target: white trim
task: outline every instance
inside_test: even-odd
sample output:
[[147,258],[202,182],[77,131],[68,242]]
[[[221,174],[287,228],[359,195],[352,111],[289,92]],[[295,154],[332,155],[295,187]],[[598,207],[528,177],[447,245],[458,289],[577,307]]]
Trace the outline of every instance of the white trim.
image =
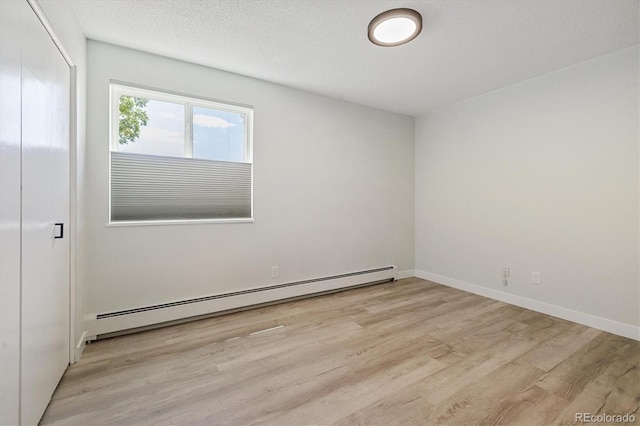
[[[109,87],[109,159],[108,176],[109,180],[108,195],[108,227],[112,226],[169,225],[196,224],[252,223],[254,211],[253,142],[253,107],[230,102],[211,99],[143,86],[114,80],[109,80]],[[112,161],[110,153],[120,151],[118,136],[119,99],[121,95],[138,97],[181,105],[184,107],[185,120],[184,125],[184,140],[183,155],[176,158],[193,158],[193,107],[200,107],[242,115],[244,124],[243,161],[228,161],[232,163],[250,164],[251,168],[250,183],[250,206],[251,210],[250,217],[223,219],[224,218],[144,221],[112,221],[111,191],[112,173]]]
[[151,88],[130,83],[115,81],[110,79],[110,85],[119,96],[121,95],[139,97],[158,101],[184,105],[190,104],[196,107],[213,109],[232,113],[243,114],[253,110],[253,106],[246,106],[231,102],[191,95],[163,89]]
[[406,270],[400,271],[399,270],[397,279],[403,279],[415,277],[415,270],[411,269],[410,270]]
[[131,221],[109,222],[105,225],[108,227],[118,227],[141,226],[179,225],[186,225],[209,224],[222,224],[245,223],[254,223],[254,218],[231,218],[229,219],[196,219],[174,220],[141,221]]
[[75,257],[76,250],[77,206],[77,147],[78,139],[77,128],[78,124],[77,87],[77,68],[41,7],[36,0],[27,0],[28,4],[46,31],[70,69],[69,118],[69,183],[69,222],[68,226],[70,239],[69,244],[69,363],[73,364],[79,360],[73,347],[73,343],[75,336],[75,330],[76,296],[75,292],[76,278],[75,270],[76,266]]
[[74,348],[74,355],[77,363],[80,359],[86,347],[87,335],[87,331],[85,330],[76,344]]
[[[118,139],[115,134],[118,133],[118,126],[114,125],[115,119],[114,117],[119,117],[119,106],[118,95],[114,86],[110,85],[109,88],[109,112],[110,110],[109,119],[109,147],[107,152],[116,151],[118,150]],[[109,165],[110,168],[110,162]]]
[[423,279],[507,303],[591,327],[621,336],[640,341],[640,327],[577,311],[567,308],[520,296],[515,295],[478,285],[420,270],[415,270],[416,276]]
[[88,332],[85,330],[82,334],[80,338],[76,344],[75,349],[79,349],[86,343],[86,339]]
[[69,361],[71,365],[80,360],[76,355],[76,351],[74,347],[74,342],[76,330],[76,286],[77,282],[76,271],[77,264],[76,260],[77,248],[77,230],[78,226],[77,213],[78,202],[77,195],[77,177],[78,117],[77,82],[77,66],[71,66],[70,69],[70,103],[69,168],[70,176],[69,195],[70,199],[69,210],[69,249],[69,323],[70,327],[69,336]]
[[32,9],[43,26],[51,38],[54,44],[61,54],[70,68],[75,66],[70,56],[63,47],[62,43],[55,32],[52,26],[46,17],[46,15],[36,0],[27,0],[27,2]]
[[[194,129],[193,120],[193,104],[187,102],[184,109],[185,115],[185,140],[183,156],[187,158],[193,158],[193,127]],[[243,151],[247,149],[243,147]]]
[[207,103],[216,103],[225,106],[237,107],[241,109],[248,109],[253,110],[254,106],[252,105],[233,102],[198,95],[186,94],[185,93],[166,89],[162,89],[155,87],[147,86],[129,82],[114,79],[110,79],[108,84],[129,88],[138,89],[151,92],[157,92],[178,97],[180,97],[191,100],[199,100],[204,101]]
[[121,96],[132,96],[184,106],[185,119],[184,124],[183,157],[193,158],[193,107],[204,108],[217,111],[223,111],[243,116],[244,131],[243,152],[243,163],[252,163],[252,134],[250,130],[252,123],[253,107],[242,106],[232,103],[216,100],[209,100],[185,94],[178,94],[174,92],[158,89],[152,89],[120,82],[109,81],[111,113],[109,118],[110,122],[110,151],[119,151],[120,147],[116,135],[118,134],[119,100]]

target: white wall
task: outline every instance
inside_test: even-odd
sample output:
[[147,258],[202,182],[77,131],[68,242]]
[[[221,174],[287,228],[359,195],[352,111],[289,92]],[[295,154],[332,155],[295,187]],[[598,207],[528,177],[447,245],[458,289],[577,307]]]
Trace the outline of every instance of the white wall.
[[[639,291],[639,98],[638,50],[637,46],[440,109],[416,120],[416,274],[469,288],[509,300],[534,301],[530,306],[555,305],[560,313],[591,321],[593,325],[615,328],[619,325],[628,332],[640,324]],[[502,266],[511,266],[511,278],[507,287],[502,287]],[[531,271],[541,271],[542,285],[531,284]],[[517,300],[506,295],[521,296]]]
[[85,188],[86,116],[87,65],[86,56],[86,39],[69,2],[65,0],[38,0],[42,9],[67,53],[71,58],[77,70],[77,91],[76,95],[77,109],[76,131],[77,135],[76,146],[72,156],[72,178],[75,182],[75,192],[70,195],[75,198],[74,207],[71,211],[72,220],[75,220],[75,228],[71,230],[72,257],[71,284],[73,288],[71,304],[74,310],[72,314],[74,333],[72,340],[76,350],[75,359],[79,360],[81,352],[84,348],[84,341],[82,337],[85,330],[84,325],[84,303],[83,290],[85,279],[84,271],[85,235],[85,213],[86,193]]
[[[175,300],[360,270],[393,264],[404,270],[413,268],[414,212],[414,118],[335,100],[245,77],[98,42],[88,41],[89,78],[88,83],[87,205],[86,310],[88,315]],[[254,105],[254,223],[108,227],[108,87],[110,79],[246,104]],[[279,265],[280,278],[271,278],[271,265]]]

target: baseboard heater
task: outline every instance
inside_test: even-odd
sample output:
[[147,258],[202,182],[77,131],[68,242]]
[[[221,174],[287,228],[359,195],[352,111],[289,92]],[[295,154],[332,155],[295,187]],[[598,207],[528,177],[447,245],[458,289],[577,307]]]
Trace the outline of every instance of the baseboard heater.
[[88,340],[93,340],[99,335],[112,333],[200,316],[300,297],[346,289],[353,287],[390,281],[397,279],[397,266],[387,266],[378,268],[268,286],[251,288],[243,290],[169,302],[161,304],[144,306],[118,311],[89,315],[85,317]]

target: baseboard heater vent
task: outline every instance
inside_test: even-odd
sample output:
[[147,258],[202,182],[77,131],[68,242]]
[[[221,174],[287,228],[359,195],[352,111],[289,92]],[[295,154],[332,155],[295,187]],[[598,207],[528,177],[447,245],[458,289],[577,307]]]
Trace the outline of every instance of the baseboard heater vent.
[[90,315],[85,318],[89,338],[94,338],[98,335],[110,333],[193,317],[286,299],[326,292],[367,284],[389,281],[397,278],[397,268],[393,266],[388,266],[373,269],[274,285],[188,299],[112,312]]

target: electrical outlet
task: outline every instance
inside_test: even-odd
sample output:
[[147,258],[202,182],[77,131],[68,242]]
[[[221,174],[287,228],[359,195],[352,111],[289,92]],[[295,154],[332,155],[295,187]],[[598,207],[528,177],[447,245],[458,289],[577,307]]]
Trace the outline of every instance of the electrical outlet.
[[537,284],[541,284],[541,276],[540,272],[532,272],[531,279],[532,283]]
[[278,268],[278,266],[272,266],[271,273],[272,278],[274,278],[278,277],[279,273]]
[[508,279],[510,276],[510,267],[506,266],[504,267],[503,268],[502,276],[503,278],[503,286],[508,286]]

